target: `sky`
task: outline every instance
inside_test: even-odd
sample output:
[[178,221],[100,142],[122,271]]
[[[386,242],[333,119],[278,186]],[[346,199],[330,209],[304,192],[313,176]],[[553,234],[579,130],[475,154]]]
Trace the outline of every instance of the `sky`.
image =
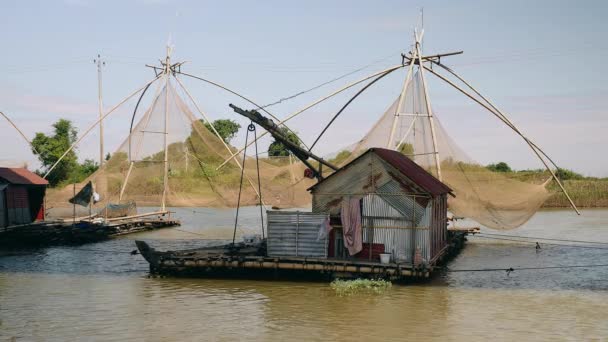
[[[168,42],[173,48],[173,61],[187,61],[182,70],[221,83],[262,104],[271,103],[353,71],[360,71],[268,109],[278,117],[284,117],[313,101],[357,79],[401,62],[400,54],[410,49],[414,28],[421,25],[420,10],[424,9],[424,53],[429,54],[464,50],[464,54],[441,59],[500,107],[522,131],[544,149],[559,165],[589,176],[608,177],[607,143],[608,66],[602,61],[608,55],[608,2],[602,1],[281,1],[203,1],[135,0],[115,1],[67,0],[59,1],[1,1],[0,6],[0,42],[3,47],[0,56],[0,107],[31,139],[36,132],[50,133],[52,123],[61,117],[72,120],[82,134],[98,117],[96,56],[100,54],[106,63],[102,70],[104,109],[108,110],[154,77],[153,71],[145,66],[163,59]],[[471,158],[483,164],[503,161],[518,169],[543,167],[527,147],[504,125],[456,91],[429,75],[429,89],[434,111],[448,134]],[[332,153],[362,137],[398,96],[405,74],[404,70],[389,75],[355,101],[322,139],[315,151],[321,154]],[[195,80],[182,80],[211,119],[230,118],[248,124],[229,109],[228,103],[248,105],[231,95]],[[311,109],[289,123],[310,144],[330,117],[355,93],[355,89]],[[40,164],[7,121],[0,125],[0,165],[26,163],[33,169]],[[128,133],[135,100],[130,100],[109,116],[105,125],[105,151],[116,151]],[[96,129],[77,147],[80,158],[99,158],[99,136]],[[242,133],[233,142],[235,146],[243,145]]]

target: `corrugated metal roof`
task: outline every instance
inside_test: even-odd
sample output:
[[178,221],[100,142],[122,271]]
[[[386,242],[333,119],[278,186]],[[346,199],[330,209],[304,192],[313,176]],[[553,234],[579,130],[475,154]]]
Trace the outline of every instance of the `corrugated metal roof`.
[[7,182],[12,184],[27,185],[48,185],[48,181],[40,177],[34,173],[24,168],[10,168],[0,167],[0,178],[4,179]]
[[312,186],[307,190],[312,190],[321,184],[326,180],[331,178],[349,168],[349,166],[355,163],[369,153],[373,153],[412,181],[425,191],[434,196],[450,193],[452,193],[452,189],[447,186],[406,156],[396,151],[380,148],[372,148],[367,151],[323,180]]
[[373,148],[369,150],[372,151],[385,161],[394,167],[418,185],[434,196],[453,192],[452,189],[440,181],[409,158],[399,152],[392,150],[380,148]]

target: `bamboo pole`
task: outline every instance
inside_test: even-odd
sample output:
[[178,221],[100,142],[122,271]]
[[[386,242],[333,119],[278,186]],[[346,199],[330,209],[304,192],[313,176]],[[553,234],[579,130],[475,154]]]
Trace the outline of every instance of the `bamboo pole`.
[[[406,92],[412,77],[413,67],[414,63],[411,59],[410,61],[406,77],[404,81],[403,87],[398,100],[398,103],[393,122],[390,135],[387,144],[387,148],[392,149],[393,146],[391,146],[394,139],[394,135],[396,130],[397,124],[399,118],[399,114],[402,109],[402,104],[405,100]],[[417,51],[413,49],[412,54],[412,59],[416,58]]]
[[535,145],[530,142],[515,126],[507,124],[494,110],[486,104],[482,102],[454,83],[448,79],[427,67],[423,67],[428,71],[447,83],[483,107],[497,117],[515,131],[529,146],[550,173],[552,177],[556,182],[568,200],[571,206],[579,216],[580,214],[578,209],[562,184],[557,177],[554,172],[549,166],[542,156],[540,155],[539,151],[544,154],[542,150]]
[[29,145],[32,149],[34,153],[39,154],[39,153],[32,144],[31,142],[25,135],[4,112],[0,111],[0,115],[2,115],[15,129],[23,138]]
[[168,187],[168,140],[169,118],[169,89],[170,81],[169,83],[170,71],[170,49],[167,45],[167,55],[165,61],[165,99],[164,122],[164,133],[163,137],[164,147],[164,162],[163,185],[163,190],[161,204],[161,210],[165,212],[166,206],[166,198]]
[[432,109],[429,96],[428,91],[426,80],[424,74],[424,66],[423,61],[421,57],[421,50],[420,48],[422,33],[419,37],[416,33],[416,49],[418,57],[419,65],[419,70],[422,82],[427,112],[427,114],[430,124],[433,146],[434,154],[435,152],[434,159],[435,159],[437,175],[439,180],[442,181],[441,167],[440,163],[438,147],[435,129]]
[[[174,77],[177,81],[180,86],[194,105],[196,109],[199,113],[204,119],[204,120],[208,122],[210,127],[211,127],[213,132],[218,138],[222,143],[229,153],[232,153],[232,151],[228,145],[224,140],[216,129],[211,122],[209,118],[202,110],[195,99],[184,85],[178,77]],[[262,197],[258,190],[249,176],[245,174],[245,177],[252,188],[261,200]],[[238,166],[242,171],[243,167],[237,159],[233,159]],[[262,205],[266,208],[268,207],[262,200]],[[196,130],[196,125],[194,125],[194,126]]]
[[[326,100],[352,87],[378,75],[404,67],[405,66],[401,64],[383,70],[370,75],[351,83],[335,91],[330,94],[315,101],[303,108],[293,113],[286,118],[279,122],[277,125],[281,125],[290,120],[296,116],[309,109]],[[247,147],[267,134],[269,133],[266,131],[261,134],[244,148],[241,149],[235,153],[230,157],[223,162],[217,169],[219,169],[235,157],[241,153]]]
[[[255,106],[260,110],[264,112],[274,119],[280,122],[280,119],[274,115],[264,108],[264,106],[259,105],[243,95],[240,94],[216,82],[200,77],[185,73],[180,72],[177,73],[190,77],[197,79],[217,87],[226,91],[238,97]],[[286,125],[281,125],[291,132],[291,133],[296,133]],[[303,142],[301,143],[307,148],[309,147]]]
[[[501,115],[501,120],[511,128],[516,131],[518,131],[517,127],[508,119],[504,113],[478,91],[470,84],[460,76],[457,74],[450,68],[436,61],[431,61],[436,65],[442,68],[447,71],[454,76],[464,84],[482,99],[491,107],[495,110],[495,112]],[[547,158],[556,169],[559,168],[555,162],[543,151],[533,142],[528,139],[529,142],[543,154],[543,156]]]
[[83,135],[66,150],[62,155],[52,166],[47,172],[44,176],[45,180],[50,173],[67,154],[72,151],[75,146],[79,144],[84,137],[104,119],[132,97],[144,89],[147,85],[152,83],[159,79],[163,75],[160,75],[155,78],[147,83],[142,87],[137,90],[128,96],[122,101],[115,106],[99,119],[86,130]]

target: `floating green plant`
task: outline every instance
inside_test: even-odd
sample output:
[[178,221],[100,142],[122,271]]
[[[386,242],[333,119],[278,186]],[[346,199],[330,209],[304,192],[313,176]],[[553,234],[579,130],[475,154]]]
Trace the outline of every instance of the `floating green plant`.
[[332,289],[336,291],[337,294],[341,296],[350,295],[358,293],[368,293],[379,294],[384,292],[392,286],[392,282],[381,279],[363,279],[347,280],[335,279],[330,285]]

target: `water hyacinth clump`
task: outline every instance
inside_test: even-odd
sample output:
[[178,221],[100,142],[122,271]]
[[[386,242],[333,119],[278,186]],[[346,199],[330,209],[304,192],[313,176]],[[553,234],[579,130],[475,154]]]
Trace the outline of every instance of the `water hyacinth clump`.
[[393,284],[389,281],[381,279],[363,279],[347,280],[335,279],[330,285],[333,290],[335,290],[338,295],[342,296],[347,295],[351,295],[357,293],[366,293],[379,294],[384,292],[389,289]]

